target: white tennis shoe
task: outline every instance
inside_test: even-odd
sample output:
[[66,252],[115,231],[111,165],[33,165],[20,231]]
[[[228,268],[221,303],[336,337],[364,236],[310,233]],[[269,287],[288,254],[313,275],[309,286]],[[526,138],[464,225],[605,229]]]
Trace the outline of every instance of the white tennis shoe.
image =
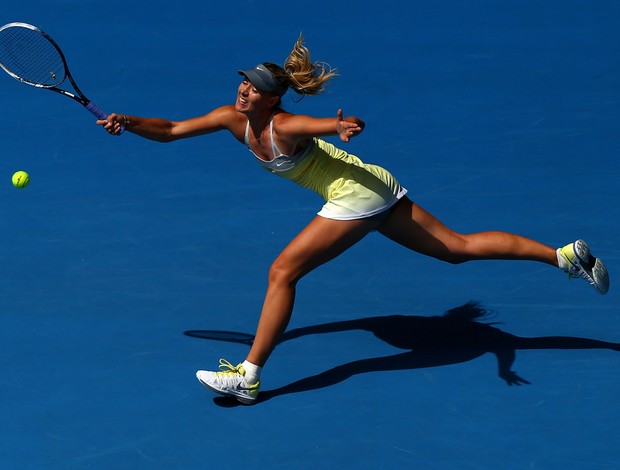
[[240,402],[244,404],[254,404],[258,396],[260,385],[260,381],[250,384],[245,381],[245,371],[241,363],[235,367],[225,359],[220,359],[219,371],[210,371],[200,370],[196,372],[196,377],[204,386],[221,395],[230,396],[234,397]]
[[584,278],[602,295],[607,294],[609,287],[609,277],[608,272],[603,262],[599,259],[591,255],[590,249],[584,240],[578,240],[557,250],[558,254],[566,261],[566,265],[564,269],[569,275],[570,278]]

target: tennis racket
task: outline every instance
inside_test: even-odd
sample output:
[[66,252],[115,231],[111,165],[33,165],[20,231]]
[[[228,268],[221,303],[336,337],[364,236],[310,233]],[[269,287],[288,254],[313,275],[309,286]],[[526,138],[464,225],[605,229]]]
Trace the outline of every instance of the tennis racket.
[[[64,55],[57,43],[47,34],[35,26],[26,23],[15,22],[4,25],[0,29],[0,65],[10,76],[23,83],[36,87],[50,90],[71,98],[79,103],[99,119],[106,119],[108,115],[87,98],[78,87],[70,72]],[[74,92],[67,91],[58,87],[68,78]]]

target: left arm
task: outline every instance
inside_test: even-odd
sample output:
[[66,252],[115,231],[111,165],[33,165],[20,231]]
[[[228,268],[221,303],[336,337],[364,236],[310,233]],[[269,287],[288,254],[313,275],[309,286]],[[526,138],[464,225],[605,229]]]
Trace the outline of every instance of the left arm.
[[305,115],[287,115],[278,121],[277,126],[277,132],[280,138],[287,141],[297,141],[314,137],[329,136],[338,135],[343,142],[349,142],[350,139],[360,134],[365,126],[364,121],[357,117],[351,116],[344,118],[341,108],[339,109],[336,118],[317,118]]

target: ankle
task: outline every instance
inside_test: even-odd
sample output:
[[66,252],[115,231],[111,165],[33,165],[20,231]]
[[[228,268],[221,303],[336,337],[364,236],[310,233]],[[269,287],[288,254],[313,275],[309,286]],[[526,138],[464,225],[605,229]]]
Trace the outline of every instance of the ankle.
[[561,269],[566,272],[568,271],[570,267],[568,262],[561,253],[561,248],[558,248],[556,251],[558,266]]
[[252,363],[246,360],[242,363],[243,368],[245,372],[245,379],[248,384],[252,384],[258,382],[260,379],[260,375],[263,368]]

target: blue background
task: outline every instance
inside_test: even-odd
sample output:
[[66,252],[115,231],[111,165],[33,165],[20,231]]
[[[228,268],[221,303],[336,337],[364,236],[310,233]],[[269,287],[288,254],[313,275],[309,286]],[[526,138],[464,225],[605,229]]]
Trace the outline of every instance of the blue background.
[[[515,370],[532,384],[510,387],[498,377],[494,354],[447,354],[445,350],[418,357],[402,370],[390,371],[399,349],[369,332],[355,329],[326,333],[329,322],[385,317],[396,314],[426,319],[475,299],[495,313],[496,329],[520,337],[566,336],[620,342],[616,273],[620,272],[618,210],[620,69],[620,3],[613,1],[461,1],[259,2],[103,2],[61,0],[57,2],[4,0],[1,22],[24,21],[40,26],[60,43],[80,88],[105,111],[180,119],[199,115],[234,100],[239,78],[235,71],[263,61],[283,62],[301,31],[315,59],[328,62],[340,72],[326,94],[296,103],[287,96],[284,107],[296,113],[333,117],[339,107],[366,120],[367,128],[345,148],[367,161],[388,167],[409,190],[411,198],[458,231],[505,230],[529,236],[556,247],[583,237],[606,263],[613,282],[608,296],[600,297],[583,281],[569,281],[561,272],[535,263],[494,261],[452,266],[408,252],[375,234],[301,282],[291,330],[315,326],[314,333],[281,343],[262,375],[263,402],[249,408],[210,394],[194,379],[195,370],[216,367],[219,357],[241,362],[249,347],[236,340],[254,332],[271,260],[322,206],[319,197],[260,170],[250,153],[225,133],[169,144],[156,144],[129,134],[114,139],[101,130],[87,111],[65,97],[18,84],[7,75],[0,76],[0,220],[2,275],[0,290],[0,467],[15,469],[341,468],[516,469],[614,469],[620,467],[618,352],[608,350],[550,349],[517,350]],[[22,191],[11,186],[11,174],[20,168],[31,173],[31,185]],[[364,373],[349,363],[382,356]],[[232,331],[217,340],[208,331]]]

